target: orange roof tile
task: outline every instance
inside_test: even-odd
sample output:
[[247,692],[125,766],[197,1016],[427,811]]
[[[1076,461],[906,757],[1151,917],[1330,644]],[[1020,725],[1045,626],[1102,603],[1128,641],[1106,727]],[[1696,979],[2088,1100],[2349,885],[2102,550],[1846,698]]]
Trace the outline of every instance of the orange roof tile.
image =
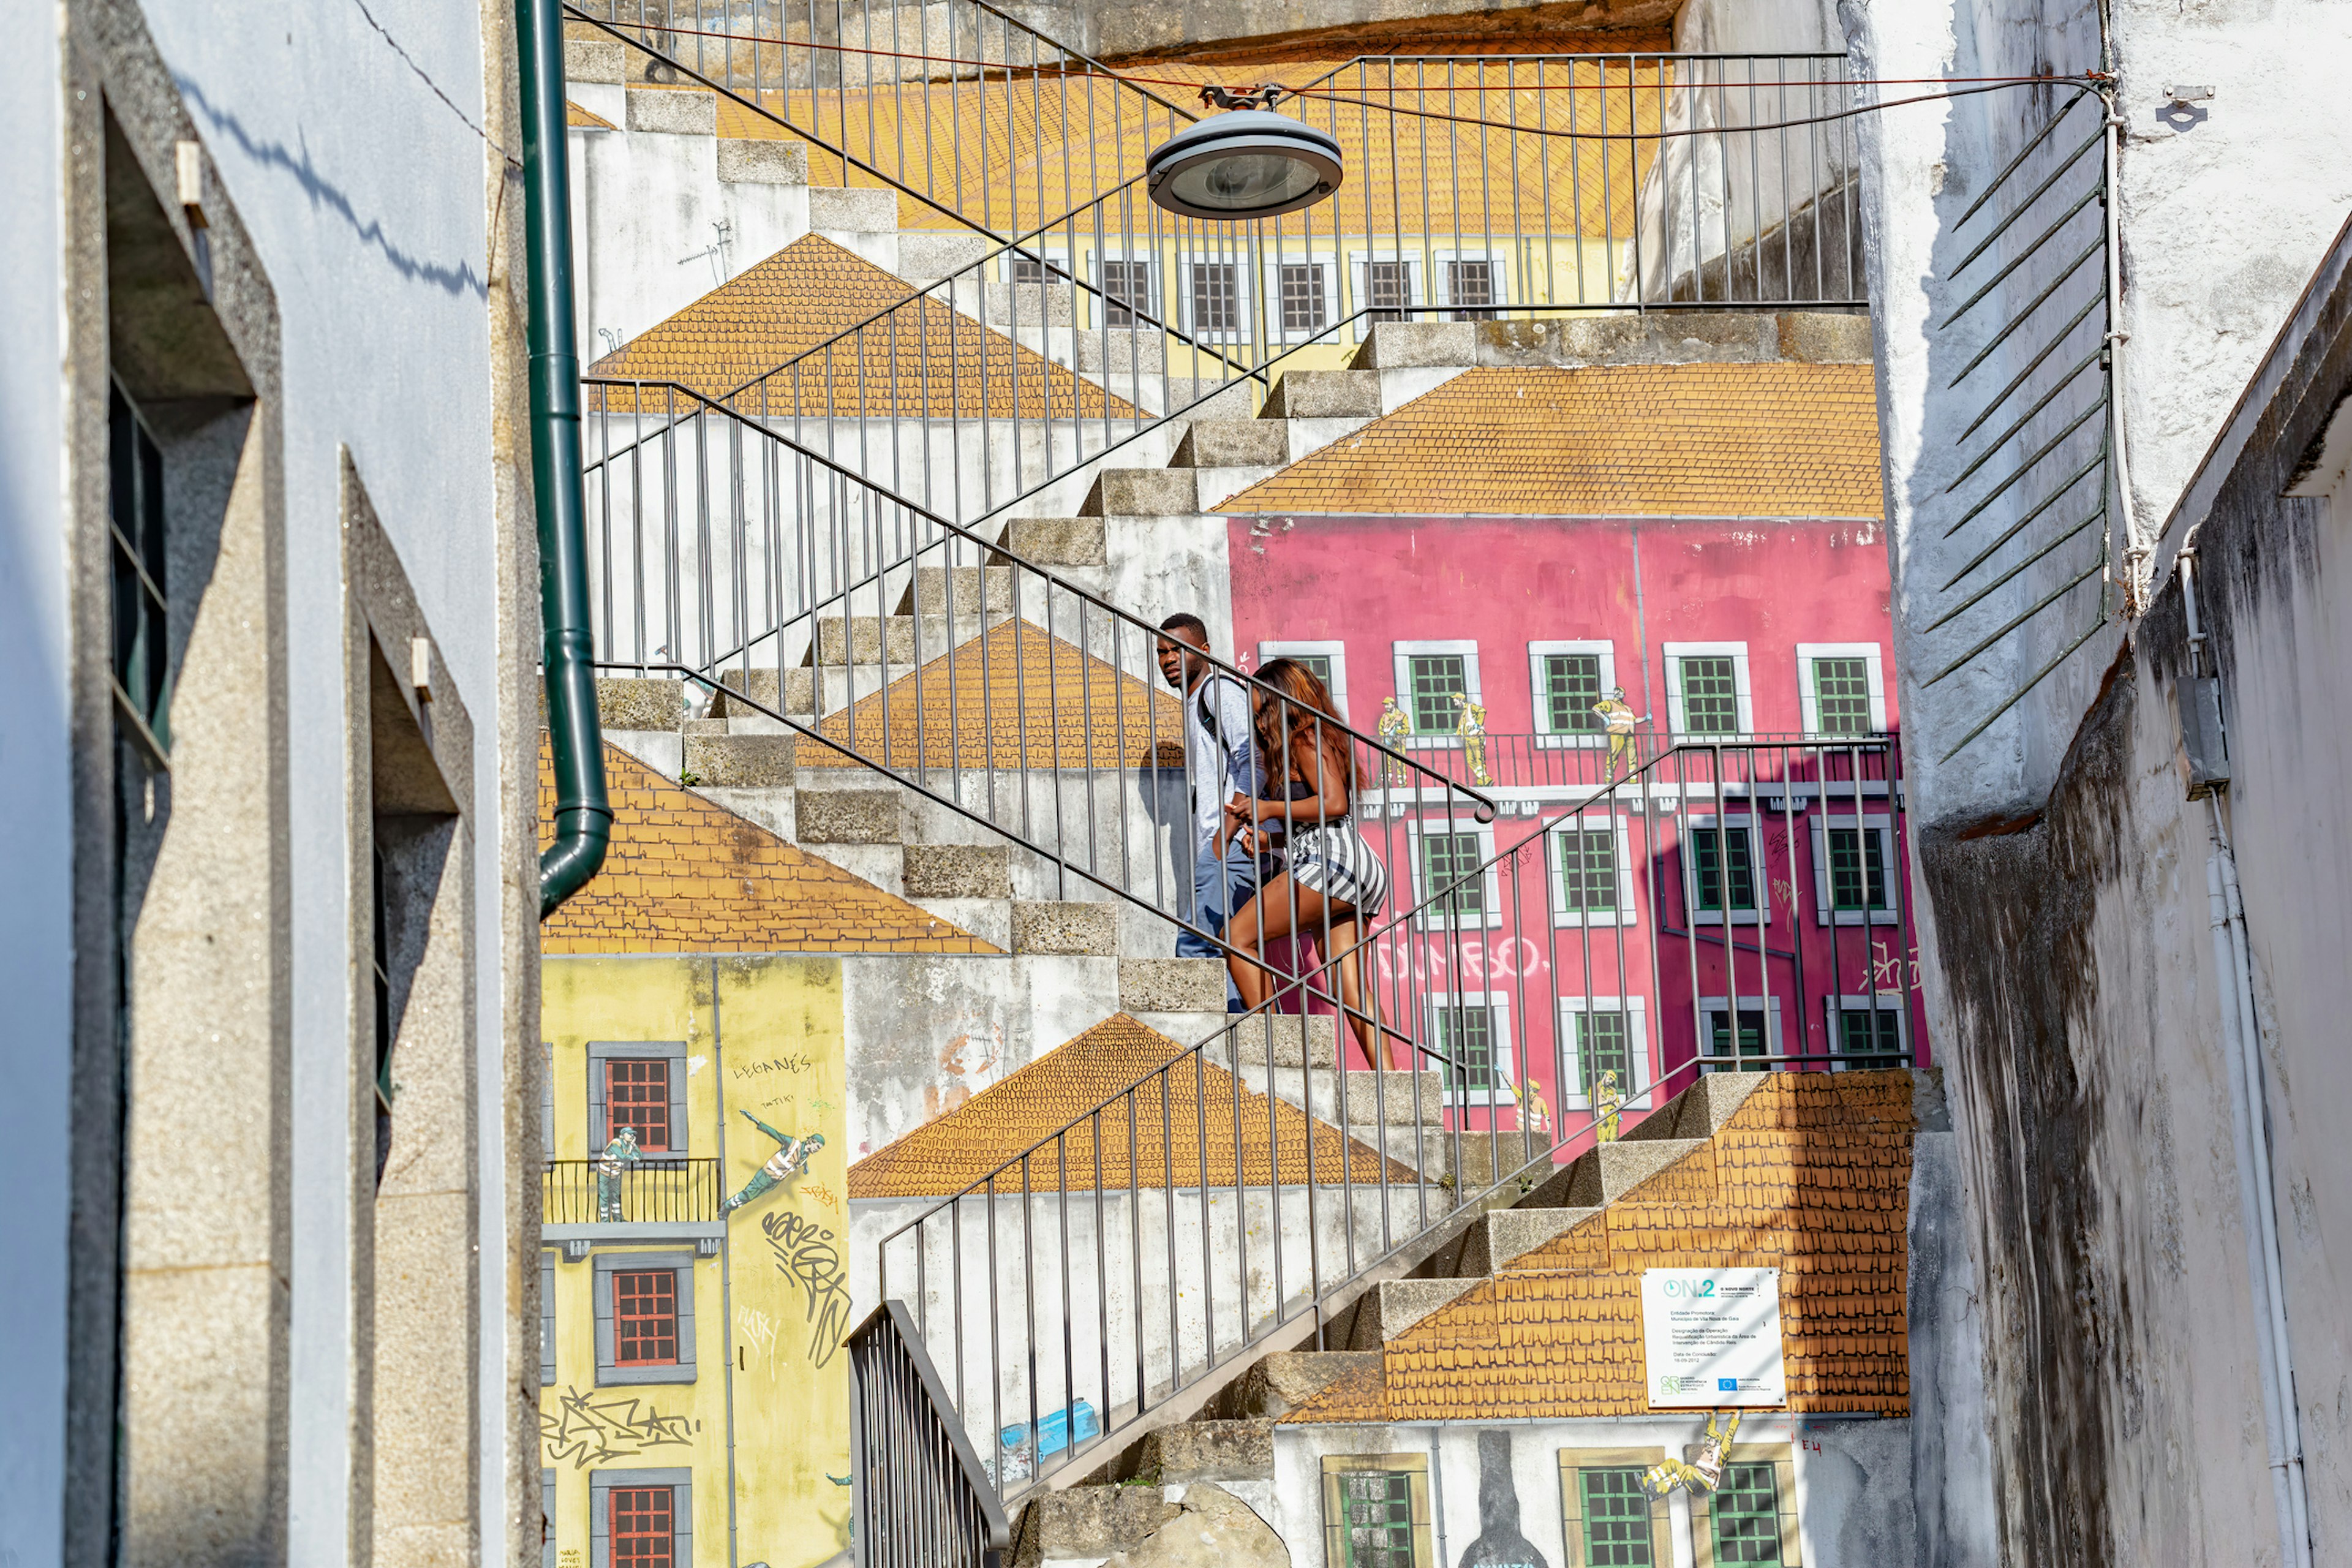
[[1217,510],[1229,513],[1554,516],[1880,517],[1884,508],[1873,366],[1777,363],[1558,368],[1483,367],[1469,370],[1340,440],[1232,497]]
[[1641,1277],[1647,1268],[1779,1267],[1788,1409],[1799,1413],[1907,1414],[1907,1214],[1914,1122],[1909,1073],[1771,1074],[1705,1145],[1387,1343],[1379,1383],[1337,1384],[1283,1419],[1298,1423],[1540,1418],[1643,1414],[1648,1408],[1640,1301]]
[[[608,742],[604,751],[614,817],[610,847],[602,871],[541,926],[543,952],[747,952],[996,953],[993,945],[791,844],[667,780]],[[541,847],[551,842],[554,794],[551,752],[543,737],[539,758],[539,817]]]
[[[1131,406],[934,298],[891,316],[890,323],[780,374],[734,405],[748,415],[835,412],[846,416],[1014,418],[1134,416]],[[588,376],[676,382],[708,396],[724,395],[914,294],[905,282],[820,236],[809,234],[592,363]],[[627,409],[634,395],[627,390],[590,387],[591,407]],[[656,395],[646,394],[649,409],[662,406]]]
[[619,129],[606,119],[573,101],[566,100],[566,123],[569,128],[615,130]]
[[[1413,1182],[1412,1171],[1297,1108],[1239,1085],[1232,1074],[1195,1056],[1132,1097],[1133,1138],[1127,1102],[1106,1124],[1098,1152],[1091,1119],[1071,1129],[1065,1139],[1066,1179],[1059,1151],[1050,1145],[1029,1161],[1027,1178],[1030,1192],[1146,1187],[1231,1187],[1240,1184],[1307,1183],[1310,1165],[1316,1183],[1364,1182]],[[847,1183],[852,1198],[935,1197],[957,1194],[1158,1068],[1186,1055],[1186,1047],[1121,1013],[1071,1039],[942,1116],[850,1165]],[[999,1189],[1019,1191],[1023,1174],[1016,1166]]]
[[[1008,620],[950,654],[933,659],[822,722],[819,731],[891,768],[1101,769],[1116,766],[1181,765],[1183,710],[1172,693],[1154,688],[1025,620]],[[803,742],[798,757],[803,767],[866,765],[817,744]]]
[[[1490,233],[1501,236],[1631,235],[1637,194],[1658,145],[1542,134],[1538,132],[1656,130],[1662,100],[1656,62],[1629,70],[1622,57],[1506,61],[1467,56],[1450,61],[1316,59],[1284,62],[1279,79],[1315,89],[1286,110],[1339,139],[1350,166],[1339,194],[1284,226],[1295,242],[1298,236]],[[720,138],[802,140],[771,115],[813,129],[822,140],[919,184],[926,159],[940,199],[1003,232],[1040,227],[1139,174],[1145,154],[1185,123],[1167,109],[1099,77],[992,76],[983,83],[889,79],[894,68],[876,62],[878,86],[861,86],[859,58],[836,62],[849,80],[837,89],[756,94],[767,114],[722,95],[716,107]],[[1144,68],[1153,95],[1198,114],[1198,86],[1237,80],[1234,65],[1162,60]],[[813,184],[879,188],[887,182],[811,144]],[[1105,206],[1106,226],[1132,233],[1152,227],[1153,209],[1136,195]],[[901,198],[901,226],[939,229],[962,226],[921,201]],[[1396,114],[1360,106],[1394,101],[1520,132]],[[984,216],[972,195],[986,184],[992,205]],[[1553,262],[1572,271],[1578,259],[1563,251]],[[1593,278],[1589,286],[1605,297],[1608,279]]]

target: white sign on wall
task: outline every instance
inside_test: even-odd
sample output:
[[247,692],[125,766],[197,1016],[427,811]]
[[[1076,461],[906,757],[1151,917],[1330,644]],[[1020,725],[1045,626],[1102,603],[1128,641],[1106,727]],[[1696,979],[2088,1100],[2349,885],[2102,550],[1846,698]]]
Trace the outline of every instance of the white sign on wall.
[[1649,1405],[1661,1409],[1784,1405],[1785,1402],[1778,1268],[1652,1268],[1644,1271],[1642,1288],[1643,1321]]

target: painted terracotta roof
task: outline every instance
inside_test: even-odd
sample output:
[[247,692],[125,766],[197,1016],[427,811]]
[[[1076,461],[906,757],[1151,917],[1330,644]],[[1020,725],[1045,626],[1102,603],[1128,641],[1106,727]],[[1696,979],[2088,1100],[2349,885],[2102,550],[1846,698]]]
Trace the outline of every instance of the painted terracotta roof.
[[566,100],[566,123],[569,128],[618,130],[611,121],[573,101]]
[[[774,377],[761,395],[749,393],[734,405],[747,415],[835,412],[873,417],[898,415],[1002,419],[1085,416],[1133,417],[1131,405],[933,298],[894,315],[889,331],[878,328]],[[820,236],[809,234],[592,363],[589,376],[676,382],[709,396],[726,395],[913,295],[905,282]],[[590,387],[591,406],[628,407],[631,392]],[[648,408],[662,407],[656,394],[647,394]]]
[[[601,872],[541,926],[542,951],[548,953],[714,952],[996,953],[993,945],[802,849],[659,775],[609,742],[604,751],[614,819],[610,848]],[[551,752],[542,737],[539,761],[539,821],[541,848],[551,840],[554,795]]]
[[[1182,765],[1183,710],[1172,692],[1153,687],[1026,620],[1007,620],[949,655],[926,663],[821,723],[819,731],[893,768],[1099,769],[1116,766]],[[803,767],[865,765],[805,741],[797,753]]]
[[1777,363],[1591,367],[1480,367],[1467,371],[1348,437],[1234,496],[1217,510],[1229,513],[1551,516],[1879,517],[1884,510],[1873,366]]
[[[1378,1182],[1384,1166],[1390,1181],[1412,1183],[1413,1172],[1298,1109],[1238,1084],[1231,1073],[1194,1057],[1166,1075],[1164,1112],[1160,1079],[1133,1097],[1135,1136],[1130,1143],[1127,1110],[1108,1118],[1098,1161],[1091,1121],[1070,1130],[1066,1138],[1066,1180],[1055,1148],[1041,1151],[1028,1164],[1029,1187],[1034,1192],[1125,1187],[1230,1187],[1241,1184],[1307,1183],[1311,1133],[1314,1181]],[[957,1194],[1186,1051],[1175,1041],[1121,1013],[1071,1039],[943,1115],[849,1166],[847,1181],[852,1198],[934,1197]],[[1018,1191],[1022,1173],[1014,1169],[1010,1190]],[[1233,1129],[1239,1115],[1239,1160]]]
[[1914,1121],[1910,1075],[1906,1071],[1770,1074],[1705,1145],[1386,1344],[1380,1379],[1337,1383],[1283,1419],[1302,1424],[1629,1415],[1648,1410],[1640,1307],[1640,1281],[1646,1268],[1780,1268],[1785,1368],[1790,1412],[1907,1414],[1906,1231]]
[[[1661,109],[1655,62],[1630,72],[1622,58],[1504,62],[1465,57],[1447,64],[1325,59],[1284,62],[1276,75],[1322,95],[1293,104],[1300,118],[1338,136],[1351,166],[1339,192],[1307,218],[1289,220],[1289,233],[1452,235],[1460,230],[1542,236],[1549,200],[1552,234],[1630,237],[1637,193],[1658,145],[1510,132],[1361,108],[1393,101],[1528,131],[1654,131]],[[1037,228],[1140,173],[1145,153],[1185,123],[1167,109],[1101,78],[992,78],[985,84],[887,80],[888,65],[879,86],[759,94],[762,106],[857,153],[875,147],[881,166],[919,172],[928,146],[933,186],[949,204],[992,181],[988,222],[1001,232]],[[1231,65],[1162,60],[1141,69],[1160,100],[1199,114],[1199,85],[1255,79]],[[767,115],[721,96],[716,122],[720,138],[801,140]],[[882,186],[886,182],[811,145],[810,179],[818,185]],[[1140,195],[1106,207],[1105,224],[1139,232],[1151,226],[1151,211]],[[961,227],[924,203],[901,197],[902,227]],[[1551,261],[1572,275],[1579,258],[1563,249]],[[1592,276],[1587,290],[1606,298],[1610,279]],[[860,63],[845,57],[840,68],[855,79]]]

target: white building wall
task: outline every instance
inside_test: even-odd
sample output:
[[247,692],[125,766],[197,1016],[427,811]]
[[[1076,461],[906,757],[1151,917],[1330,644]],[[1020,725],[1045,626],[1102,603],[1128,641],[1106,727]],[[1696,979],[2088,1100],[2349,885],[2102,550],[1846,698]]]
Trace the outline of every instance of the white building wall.
[[[500,840],[508,794],[533,786],[505,771],[496,737],[524,647],[536,645],[537,596],[503,598],[497,524],[500,510],[489,320],[521,258],[489,247],[488,173],[507,164],[506,200],[523,200],[515,133],[486,108],[484,26],[510,25],[510,9],[459,0],[385,0],[334,8],[268,0],[236,10],[154,5],[146,18],[224,186],[243,217],[276,289],[281,332],[289,710],[293,1073],[290,1554],[302,1561],[341,1560],[348,1537],[343,1475],[353,1458],[346,1119],[350,966],[365,959],[348,951],[342,568],[339,525],[339,452],[347,447],[420,600],[453,681],[477,727],[474,910],[486,931],[498,929],[520,851]],[[478,1279],[481,1408],[452,1417],[478,1422],[482,1435],[479,1518],[498,1521],[509,1512],[507,1338],[514,1289],[497,1219],[505,1211],[498,1142],[510,1086],[499,1080],[508,984],[498,939],[475,945],[483,1245]]]
[[15,1415],[0,1436],[0,1540],[26,1563],[60,1562],[64,1531],[68,1231],[71,1198],[72,939],[74,815],[70,795],[66,551],[64,241],[66,154],[58,97],[63,80],[58,30],[50,25],[18,27],[0,59],[0,142],[11,150],[6,222],[0,225],[0,268],[10,281],[0,301],[0,663],[10,674],[0,685],[0,864],[8,868],[6,897],[0,899],[0,994],[9,998],[0,1062],[19,1101],[0,1150],[0,1239],[16,1281],[12,1353],[0,1362],[0,1400]]

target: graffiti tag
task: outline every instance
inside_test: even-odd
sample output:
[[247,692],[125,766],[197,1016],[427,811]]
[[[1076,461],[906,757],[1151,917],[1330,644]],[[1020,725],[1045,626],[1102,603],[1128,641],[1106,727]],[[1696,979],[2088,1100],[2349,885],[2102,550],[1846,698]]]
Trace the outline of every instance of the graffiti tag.
[[568,1386],[554,1399],[552,1410],[543,1407],[541,1413],[541,1433],[550,1465],[571,1460],[577,1469],[609,1460],[632,1457],[654,1447],[690,1444],[702,1423],[679,1415],[666,1415],[651,1408],[645,1399],[611,1393],[583,1393],[575,1386]]
[[799,1186],[798,1191],[814,1198],[823,1205],[838,1213],[840,1208],[839,1198],[834,1191],[824,1184],[816,1182],[807,1182]]
[[754,1308],[745,1307],[739,1310],[737,1315],[738,1329],[750,1348],[759,1351],[772,1382],[774,1375],[774,1350],[779,1330],[775,1321],[763,1311]]
[[850,1303],[846,1276],[833,1232],[792,1213],[772,1213],[762,1217],[761,1226],[775,1255],[780,1273],[801,1286],[807,1294],[807,1318],[812,1329],[808,1353],[814,1366],[824,1367],[838,1349],[847,1330]]
[[759,1061],[736,1065],[731,1070],[736,1079],[747,1080],[773,1074],[797,1074],[814,1070],[815,1064],[813,1058],[804,1053],[793,1052]]

